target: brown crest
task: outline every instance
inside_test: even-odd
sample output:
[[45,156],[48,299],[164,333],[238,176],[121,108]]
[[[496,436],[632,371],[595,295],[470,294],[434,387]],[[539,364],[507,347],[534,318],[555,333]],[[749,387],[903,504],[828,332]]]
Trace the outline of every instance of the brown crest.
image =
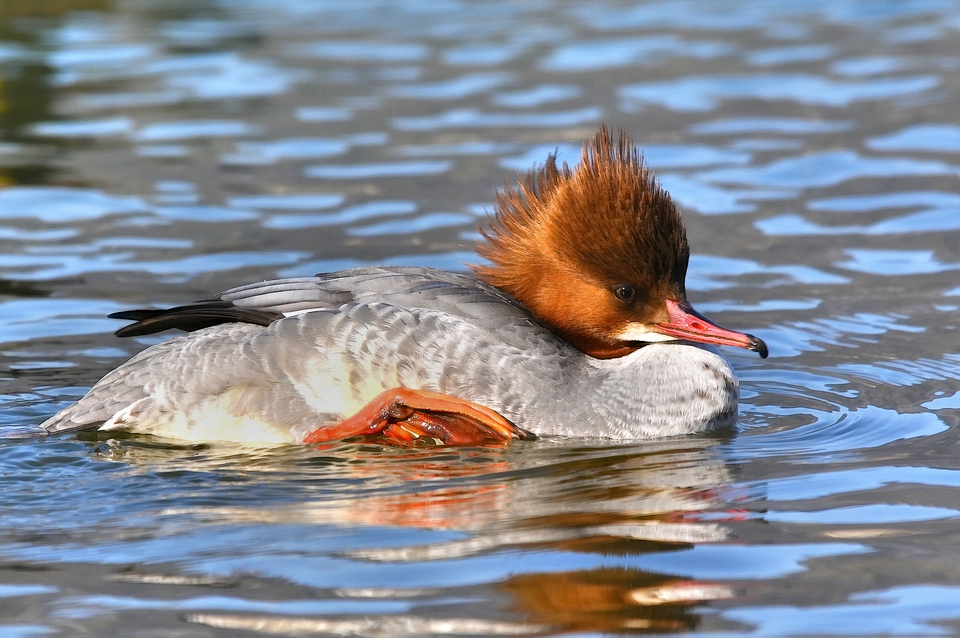
[[[490,264],[473,267],[481,278],[514,296],[557,332],[588,353],[617,357],[637,347],[617,340],[616,336],[627,323],[663,321],[665,298],[684,299],[684,282],[689,254],[684,226],[674,203],[647,168],[640,153],[623,131],[615,141],[607,128],[603,127],[584,147],[578,166],[558,165],[554,154],[517,184],[498,194],[494,223],[477,250]],[[637,295],[629,304],[615,298],[617,287],[629,286]]]

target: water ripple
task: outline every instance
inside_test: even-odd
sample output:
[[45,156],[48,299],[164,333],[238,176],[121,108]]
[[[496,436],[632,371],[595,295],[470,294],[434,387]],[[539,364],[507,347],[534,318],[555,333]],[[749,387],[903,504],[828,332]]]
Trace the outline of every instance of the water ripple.
[[901,63],[897,58],[884,56],[867,56],[863,57],[849,58],[837,60],[831,63],[830,69],[833,73],[850,76],[864,76],[885,74],[897,70],[901,67]]
[[364,179],[394,177],[403,177],[444,173],[451,168],[453,162],[445,161],[423,161],[419,162],[391,162],[354,165],[321,165],[304,168],[304,174],[308,177],[327,179]]
[[691,208],[704,215],[716,215],[755,212],[757,206],[744,200],[768,200],[789,199],[795,196],[795,191],[781,190],[727,189],[703,182],[693,177],[671,173],[661,173],[658,178],[662,186],[670,193],[672,198],[684,208]]
[[858,101],[879,100],[926,91],[939,86],[940,80],[935,76],[920,76],[856,82],[843,82],[806,74],[786,75],[741,75],[686,77],[674,80],[627,85],[620,89],[620,95],[627,107],[633,110],[645,104],[656,104],[675,111],[708,111],[716,108],[721,101],[732,99],[790,100],[805,104],[842,107]]
[[108,314],[126,309],[118,303],[86,299],[60,299],[16,299],[0,302],[0,342],[6,343],[17,342],[27,342],[32,339],[69,335],[91,334],[112,332],[117,326],[116,322],[107,318]]
[[811,44],[809,45],[801,45],[763,49],[750,52],[746,57],[747,63],[756,66],[776,66],[803,62],[824,60],[830,58],[834,54],[834,49],[831,45],[821,44]]
[[196,205],[194,206],[157,206],[150,209],[160,218],[166,220],[178,220],[207,223],[216,223],[257,219],[261,215],[257,212],[252,210],[244,210],[220,206],[204,205]]
[[471,74],[436,83],[407,85],[390,87],[387,92],[397,97],[412,99],[437,100],[454,100],[487,93],[499,87],[510,80],[510,76],[503,74]]
[[312,276],[318,273],[332,272],[343,269],[377,265],[417,266],[442,269],[457,272],[465,272],[467,263],[477,263],[481,261],[473,251],[454,251],[447,253],[438,253],[427,255],[397,255],[391,256],[385,255],[379,259],[368,261],[350,258],[346,259],[332,259],[312,261],[289,268],[279,270],[278,274],[283,277],[291,277]]
[[764,281],[753,280],[750,285],[770,287],[799,284],[822,285],[835,285],[849,283],[849,279],[805,265],[783,265],[765,266],[750,260],[698,254],[691,256],[687,284],[688,289],[705,291],[729,288],[737,286],[736,282],[726,280],[749,275],[764,275]]
[[90,250],[83,248],[76,254],[40,255],[0,255],[0,267],[7,269],[6,277],[13,280],[24,280],[33,281],[80,276],[101,272],[132,272],[139,271],[162,276],[167,283],[184,282],[201,273],[219,272],[247,267],[287,265],[301,261],[310,255],[294,251],[252,252],[227,252],[189,256],[169,261],[159,261],[137,260],[133,251],[85,254]]
[[581,72],[622,66],[655,65],[673,57],[690,57],[700,59],[708,59],[732,54],[733,48],[726,43],[683,40],[672,35],[658,35],[617,40],[609,39],[584,42],[575,42],[560,46],[541,62],[541,68],[548,71],[569,72]]
[[279,161],[289,159],[313,159],[330,157],[344,154],[349,148],[349,144],[342,140],[319,138],[290,138],[263,142],[241,142],[237,144],[237,150],[233,153],[222,155],[220,161],[225,164],[250,165],[264,165],[273,164]]
[[204,120],[202,121],[181,121],[159,122],[144,126],[131,137],[136,142],[177,141],[207,138],[248,136],[256,133],[258,128],[242,121],[222,120]]
[[918,333],[926,331],[924,327],[904,323],[907,317],[901,314],[858,313],[854,315],[820,317],[810,321],[790,321],[778,326],[772,326],[763,331],[759,331],[765,339],[774,344],[772,351],[777,357],[788,357],[797,356],[805,352],[825,351],[825,346],[856,348],[864,343],[877,343],[877,337],[891,331],[910,333]]
[[575,110],[537,113],[486,113],[471,109],[463,109],[451,110],[436,116],[400,117],[392,119],[393,127],[399,130],[434,130],[448,128],[487,128],[510,127],[540,128],[549,127],[567,127],[579,124],[596,122],[602,118],[602,109],[595,107],[587,107]]
[[[730,449],[733,456],[745,459],[776,455],[807,457],[817,462],[827,463],[858,458],[855,452],[888,445],[909,439],[929,437],[945,432],[949,426],[934,413],[900,413],[894,410],[870,405],[855,409],[847,408],[837,404],[825,410],[804,408],[781,408],[773,409],[745,403],[740,409],[749,417],[801,422],[789,428],[768,431],[750,430],[736,441]],[[771,391],[783,392],[784,388],[770,387]]]
[[722,612],[723,618],[753,626],[755,631],[752,635],[764,636],[777,635],[785,636],[794,635],[944,635],[943,622],[957,619],[960,615],[956,610],[960,604],[960,588],[935,585],[912,585],[876,591],[863,591],[849,596],[848,602],[797,607],[784,605],[740,607]]
[[[909,387],[929,381],[960,380],[960,355],[948,355],[938,360],[933,359],[881,361],[869,363],[845,363],[832,368],[836,372],[896,387]],[[944,400],[938,400],[940,404],[944,404]],[[938,409],[925,405],[930,409]],[[915,329],[907,331],[919,331]]]
[[263,223],[265,227],[274,228],[301,228],[340,225],[377,217],[402,215],[411,213],[417,210],[416,202],[398,200],[396,201],[373,201],[353,206],[334,212],[312,215],[273,215]]
[[834,212],[848,212],[857,213],[892,208],[903,208],[930,207],[938,209],[960,208],[960,195],[953,193],[937,191],[907,191],[818,199],[814,199],[807,202],[807,208],[811,210],[822,210]]
[[299,107],[295,113],[298,120],[305,122],[330,122],[349,121],[353,116],[352,110],[345,107]]
[[867,249],[849,249],[845,251],[851,258],[841,262],[835,262],[835,266],[853,271],[876,275],[895,276],[907,275],[928,274],[956,270],[960,270],[960,262],[946,263],[938,261],[933,250],[889,250]]
[[760,132],[767,133],[808,134],[829,133],[846,131],[853,128],[853,124],[848,121],[829,121],[774,117],[747,117],[720,120],[693,125],[690,129],[692,133],[704,135],[727,135]]
[[76,229],[65,228],[61,229],[49,229],[37,231],[32,231],[11,227],[0,227],[0,239],[3,239],[26,242],[54,242],[72,238],[78,235],[79,231]]
[[[423,157],[469,155],[502,155],[517,151],[517,143],[501,143],[489,141],[470,141],[459,143],[424,145],[410,145],[401,147],[396,151],[398,155],[413,157]],[[543,160],[542,156],[539,161]]]
[[492,44],[485,44],[468,45],[447,49],[443,54],[444,63],[453,66],[493,66],[502,64],[512,61],[523,52],[524,46]]
[[960,487],[960,471],[925,467],[903,466],[884,466],[821,472],[765,481],[762,486],[769,500],[779,502],[810,500],[841,494],[878,490],[889,485],[921,484],[931,486]]
[[329,59],[377,63],[382,62],[412,62],[421,60],[427,56],[429,50],[425,45],[414,43],[391,43],[379,41],[348,41],[328,41],[311,44],[297,49],[298,52],[308,56]]
[[203,57],[200,64],[190,64],[189,70],[183,64],[174,69],[170,69],[170,61],[155,64],[145,72],[159,72],[167,74],[164,83],[168,86],[179,91],[186,98],[209,100],[261,97],[281,94],[287,92],[293,84],[305,78],[305,74],[282,69],[270,62],[245,60],[233,54],[224,56]]
[[960,152],[960,127],[952,125],[939,125],[930,124],[907,127],[891,135],[869,138],[866,143],[867,147],[876,150],[907,150],[956,153]]
[[133,123],[131,119],[122,117],[95,120],[80,120],[56,122],[41,122],[30,126],[31,133],[38,136],[55,137],[89,138],[118,135],[125,135],[131,130]]
[[232,208],[245,208],[275,210],[314,210],[334,207],[343,203],[345,196],[339,193],[287,193],[281,194],[232,197],[227,200],[228,206]]
[[770,510],[763,515],[765,519],[773,522],[799,524],[821,524],[826,525],[847,524],[893,524],[935,520],[960,517],[960,511],[946,508],[904,504],[892,504],[882,503],[821,510],[811,512]]
[[120,45],[104,45],[92,47],[65,49],[52,52],[47,57],[47,61],[51,66],[60,68],[62,73],[73,68],[93,66],[110,66],[127,65],[132,62],[153,56],[158,51],[155,46],[147,44],[122,44]]
[[515,108],[536,108],[549,103],[570,100],[578,97],[583,93],[580,86],[567,84],[542,84],[521,91],[498,93],[491,99],[494,105]]
[[[770,7],[763,5],[733,5],[699,6],[694,3],[681,0],[625,8],[606,5],[574,8],[574,13],[582,21],[593,28],[601,30],[620,30],[641,28],[674,27],[712,31],[723,31],[756,28],[762,29],[770,24]],[[797,15],[816,10],[796,7],[787,12]]]
[[960,175],[960,168],[945,163],[904,158],[876,158],[864,157],[851,150],[822,152],[779,160],[762,167],[724,168],[699,173],[698,177],[707,181],[787,188],[810,188],[831,186],[853,179],[904,176],[947,175]]
[[421,215],[416,218],[385,222],[366,226],[349,228],[345,233],[350,236],[367,237],[375,236],[418,233],[446,227],[467,225],[475,222],[475,218],[471,215],[455,213],[436,212]]
[[854,554],[870,553],[871,549],[857,543],[825,543],[821,544],[780,544],[773,546],[699,545],[680,555],[651,555],[642,557],[640,561],[645,568],[659,571],[664,569],[690,577],[705,579],[723,578],[730,579],[765,579],[782,577],[807,570],[803,563],[813,559]]
[[58,223],[82,221],[123,213],[145,212],[150,208],[139,198],[110,195],[97,191],[72,188],[45,186],[35,187],[14,187],[0,190],[0,218],[35,218],[47,223]]
[[797,215],[787,215],[756,221],[753,225],[767,235],[774,236],[833,235],[861,234],[866,235],[896,235],[928,232],[960,230],[960,207],[950,209],[941,209],[926,211],[885,220],[868,225],[826,226],[817,224]]

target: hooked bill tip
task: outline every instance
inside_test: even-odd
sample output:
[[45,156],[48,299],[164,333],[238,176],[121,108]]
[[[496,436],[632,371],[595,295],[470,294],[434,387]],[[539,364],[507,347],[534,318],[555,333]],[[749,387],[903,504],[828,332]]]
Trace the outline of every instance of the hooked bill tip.
[[752,335],[746,335],[749,340],[749,344],[748,348],[758,353],[760,357],[764,359],[768,357],[769,352],[767,346],[763,340]]

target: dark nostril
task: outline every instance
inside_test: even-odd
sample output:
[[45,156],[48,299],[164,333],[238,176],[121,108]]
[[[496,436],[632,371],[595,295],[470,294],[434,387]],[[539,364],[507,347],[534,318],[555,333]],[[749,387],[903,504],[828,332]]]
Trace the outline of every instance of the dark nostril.
[[698,330],[705,330],[706,328],[704,324],[703,323],[694,321],[690,325],[693,329]]

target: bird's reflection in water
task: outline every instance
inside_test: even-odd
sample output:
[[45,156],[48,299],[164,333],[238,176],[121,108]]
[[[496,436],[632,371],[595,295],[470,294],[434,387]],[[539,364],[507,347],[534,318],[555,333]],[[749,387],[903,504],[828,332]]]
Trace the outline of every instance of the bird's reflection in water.
[[[738,518],[738,494],[731,487],[731,469],[717,449],[718,437],[697,437],[632,445],[575,447],[564,441],[541,441],[497,449],[432,450],[385,448],[367,443],[351,443],[321,448],[289,448],[252,453],[214,446],[179,448],[137,440],[99,443],[99,454],[160,475],[184,471],[209,473],[227,486],[213,501],[207,488],[203,504],[191,505],[188,495],[166,513],[189,518],[198,525],[265,527],[261,557],[274,551],[269,531],[304,525],[331,527],[346,535],[367,531],[367,541],[325,548],[305,539],[300,551],[355,565],[425,565],[437,560],[452,570],[470,570],[472,560],[500,563],[498,574],[473,584],[426,587],[391,581],[390,569],[368,587],[312,588],[313,597],[352,603],[349,613],[307,615],[250,613],[213,609],[188,615],[190,621],[211,626],[274,633],[294,632],[363,635],[539,635],[573,632],[665,632],[690,630],[700,619],[693,606],[735,595],[729,586],[631,567],[631,560],[648,553],[681,551],[696,544],[722,541],[730,537],[724,521]],[[356,613],[358,601],[403,601],[405,613]],[[539,554],[542,571],[516,572],[510,557],[518,553]],[[390,530],[416,530],[438,534],[397,533]],[[297,540],[284,538],[285,551]]]
[[502,583],[502,588],[514,597],[517,610],[533,622],[570,632],[621,632],[625,630],[663,632],[689,630],[697,625],[698,617],[691,609],[693,604],[709,600],[732,597],[731,589],[722,585],[691,581],[633,569],[601,569],[585,571],[518,575]]

